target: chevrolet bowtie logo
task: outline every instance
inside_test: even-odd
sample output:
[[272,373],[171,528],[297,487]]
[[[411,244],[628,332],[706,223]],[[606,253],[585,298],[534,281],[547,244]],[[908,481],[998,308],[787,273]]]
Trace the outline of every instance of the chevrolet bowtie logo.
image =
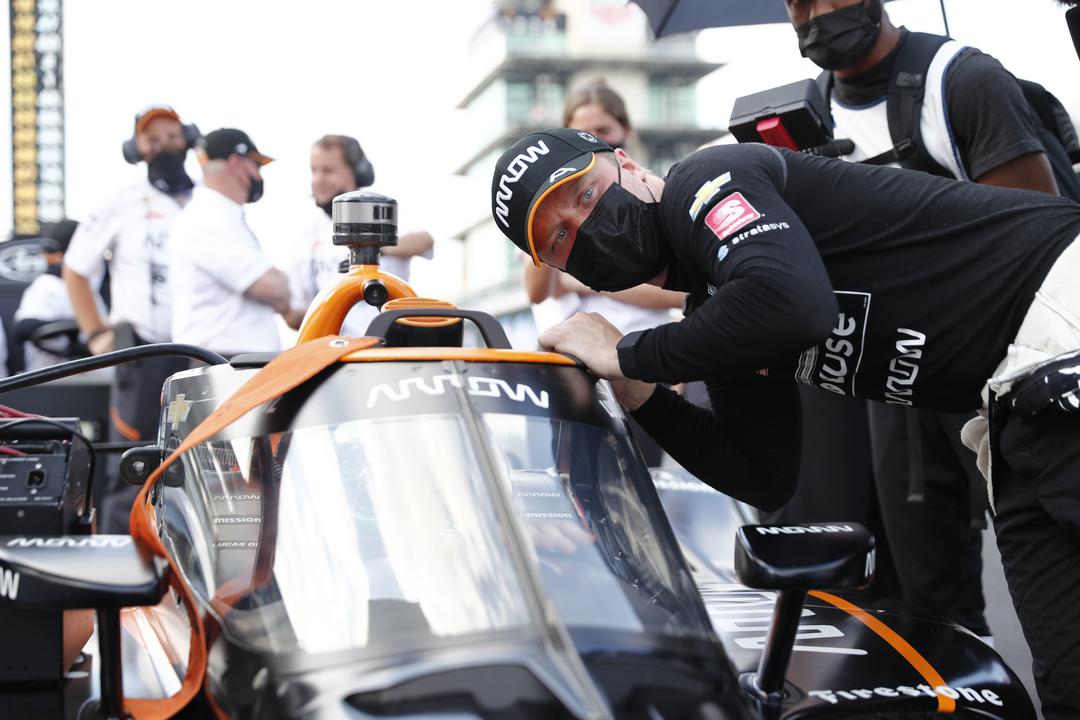
[[172,430],[178,430],[179,423],[186,421],[193,402],[187,401],[184,394],[178,394],[174,400],[169,405],[167,411],[167,422],[169,422]]
[[727,172],[702,185],[695,194],[695,199],[689,211],[690,217],[695,221],[703,206],[707,203],[715,196],[724,185],[731,181],[731,173]]

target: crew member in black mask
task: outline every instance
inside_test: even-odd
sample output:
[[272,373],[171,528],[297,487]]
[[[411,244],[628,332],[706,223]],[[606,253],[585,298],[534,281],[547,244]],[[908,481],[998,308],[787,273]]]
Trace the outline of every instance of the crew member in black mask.
[[247,224],[244,205],[260,201],[263,195],[263,169],[274,160],[259,151],[249,134],[234,128],[224,128],[208,133],[197,145],[197,155],[203,170],[204,184],[196,188],[191,202],[178,216],[171,231],[171,264],[174,308],[172,331],[174,341],[205,347],[227,357],[242,353],[277,352],[282,348],[274,314],[285,314],[290,306],[286,273],[275,267]]
[[[292,328],[299,328],[308,307],[317,294],[337,280],[348,257],[348,249],[333,245],[331,215],[333,198],[340,194],[361,189],[373,185],[375,178],[373,166],[356,139],[346,135],[324,135],[312,146],[310,158],[312,195],[315,206],[299,232],[299,251],[290,266],[289,280],[292,296],[290,312],[286,316],[286,321]],[[396,246],[382,249],[380,263],[383,270],[408,281],[412,257],[431,258],[434,241],[430,233],[404,226]],[[370,305],[362,304],[355,307],[347,316],[343,329],[344,334],[363,335],[377,310]],[[405,220],[411,222],[406,207]]]
[[[887,154],[910,129],[911,150],[891,163],[956,179],[1058,194],[1058,186],[1044,143],[1051,143],[1051,152],[1065,152],[1046,132],[1016,79],[992,57],[948,38],[894,27],[880,0],[788,0],[787,7],[803,55],[828,72],[818,80],[828,89],[835,136],[853,140],[856,151],[845,159],[857,161]],[[970,453],[960,443],[960,429],[970,416],[868,404],[874,481],[888,543],[904,599],[962,624],[980,636],[989,636],[981,579],[981,549],[985,510],[983,484]],[[823,518],[799,517],[798,509],[815,506],[815,499],[846,492],[841,474],[830,474],[819,482],[802,484],[784,519],[795,522]],[[908,120],[902,114],[915,89],[924,93]],[[1062,188],[1076,187],[1075,175],[1066,157]],[[921,79],[922,88],[900,87],[900,76]]]
[[[754,144],[717,146],[693,153],[662,179],[585,132],[557,129],[526,135],[498,159],[492,181],[492,212],[498,228],[536,262],[574,271],[584,284],[628,287],[643,281],[688,293],[686,319],[624,336],[600,315],[580,313],[541,335],[542,346],[576,356],[597,376],[610,380],[620,401],[671,456],[708,485],[765,510],[785,503],[797,483],[801,438],[798,382],[840,396],[945,412],[981,412],[964,430],[966,446],[978,451],[980,469],[990,479],[996,535],[1011,594],[1035,660],[1035,676],[1047,719],[1080,718],[1080,404],[1075,401],[1080,360],[1080,205],[1048,194],[960,182],[916,172],[844,162]],[[705,379],[713,410],[693,407],[662,384]]]
[[[122,144],[123,156],[130,163],[146,163],[147,176],[121,189],[80,224],[63,259],[63,276],[81,332],[93,354],[145,343],[166,342],[171,339],[172,304],[168,252],[169,229],[175,216],[190,198],[193,182],[185,170],[183,162],[199,131],[192,125],[184,124],[173,108],[155,104],[136,114],[133,135]],[[183,359],[159,358],[118,366],[111,396],[111,440],[152,441],[157,436],[160,390],[165,378],[188,365]],[[137,490],[113,475],[99,504],[99,532],[126,533],[128,513]],[[97,287],[108,266],[112,302],[107,318],[101,310]]]

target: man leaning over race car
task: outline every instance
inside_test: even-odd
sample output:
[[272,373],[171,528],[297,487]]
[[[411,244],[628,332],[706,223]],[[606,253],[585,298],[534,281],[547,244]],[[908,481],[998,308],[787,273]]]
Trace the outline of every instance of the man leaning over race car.
[[[914,172],[846,163],[758,145],[719,146],[694,153],[661,178],[586,132],[556,128],[525,136],[499,158],[492,181],[492,210],[498,227],[523,251],[600,291],[620,290],[644,282],[687,292],[687,319],[625,336],[598,315],[579,314],[541,335],[543,346],[578,356],[597,375],[612,381],[621,402],[675,459],[711,486],[766,510],[784,503],[795,487],[801,451],[797,381],[839,394],[958,413],[985,408],[992,391],[994,434],[987,442],[984,421],[969,428],[969,445],[995,452],[992,497],[996,504],[995,529],[1013,600],[1035,659],[1035,673],[1046,718],[1080,718],[1080,415],[1051,407],[1030,415],[1008,410],[1013,384],[1047,360],[1080,348],[1080,205],[1044,194],[961,183]],[[706,380],[714,411],[693,406],[661,384]]]

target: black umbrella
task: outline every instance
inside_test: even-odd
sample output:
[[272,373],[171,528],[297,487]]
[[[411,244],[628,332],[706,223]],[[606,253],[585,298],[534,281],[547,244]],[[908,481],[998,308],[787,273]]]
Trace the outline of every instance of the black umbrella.
[[[789,22],[783,0],[632,0],[643,9],[657,38],[706,28]],[[945,17],[944,0],[940,0],[943,17]],[[945,28],[948,35],[947,18]]]

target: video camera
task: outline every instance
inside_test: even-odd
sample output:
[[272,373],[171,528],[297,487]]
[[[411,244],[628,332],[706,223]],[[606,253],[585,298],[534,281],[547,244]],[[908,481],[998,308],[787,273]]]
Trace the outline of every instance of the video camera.
[[823,94],[815,81],[807,79],[737,98],[732,109],[729,130],[739,143],[756,142],[827,157],[837,157],[854,152],[854,145],[850,140],[833,138],[831,119]]

